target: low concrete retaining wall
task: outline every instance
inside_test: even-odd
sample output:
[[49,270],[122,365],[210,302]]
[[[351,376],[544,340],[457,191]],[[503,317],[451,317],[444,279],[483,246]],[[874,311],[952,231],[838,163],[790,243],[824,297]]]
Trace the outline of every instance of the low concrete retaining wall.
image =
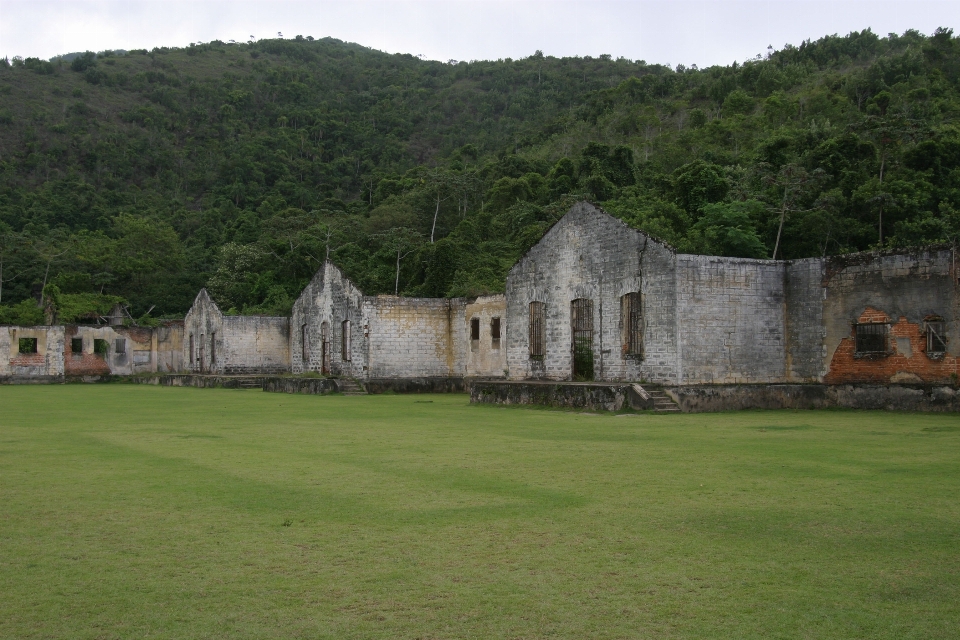
[[[710,385],[667,387],[662,388],[685,413],[715,412],[751,409],[819,409],[836,408],[933,412],[960,412],[960,390],[948,386],[888,385],[757,384],[753,385]],[[616,411],[626,408],[647,409],[628,385],[615,384],[529,381],[512,382],[473,382],[470,387],[471,403],[524,404],[599,410]],[[647,387],[647,391],[655,391],[656,387]]]
[[183,374],[162,374],[154,376],[135,376],[124,378],[114,377],[114,380],[136,384],[147,384],[177,387],[215,388],[239,389],[260,388],[269,377],[253,377],[249,376],[241,377]]
[[671,387],[664,388],[677,401],[683,412],[708,412],[753,409],[814,409],[835,408],[940,412],[960,412],[960,391],[949,386],[895,385],[831,385],[809,384],[786,385],[772,384],[768,385],[714,385]]
[[288,393],[311,394],[321,395],[326,394],[335,393],[340,391],[337,380],[329,378],[307,378],[285,377],[266,378],[262,389],[267,392]]
[[0,385],[13,385],[36,384],[61,384],[66,381],[64,376],[0,376]]
[[371,379],[362,383],[364,387],[369,393],[376,394],[383,393],[388,391],[398,393],[464,393],[467,389],[465,378],[453,377],[425,377],[421,378],[399,379]]
[[618,411],[626,407],[638,409],[649,408],[646,403],[636,396],[629,384],[553,382],[530,381],[526,382],[486,381],[473,381],[470,385],[471,403],[504,404],[524,404],[595,410]]

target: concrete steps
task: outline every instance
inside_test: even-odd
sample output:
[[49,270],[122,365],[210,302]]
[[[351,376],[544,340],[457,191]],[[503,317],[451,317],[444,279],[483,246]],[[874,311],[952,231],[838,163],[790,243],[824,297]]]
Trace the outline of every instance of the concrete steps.
[[653,401],[654,412],[663,413],[680,413],[681,409],[680,408],[667,393],[661,390],[649,390],[647,391]]
[[354,379],[346,378],[337,379],[337,388],[342,395],[349,396],[369,395],[360,383]]
[[638,384],[634,383],[630,385],[633,392],[645,408],[651,409],[655,412],[666,413],[676,413],[681,412],[681,409],[665,391],[658,389],[646,389]]

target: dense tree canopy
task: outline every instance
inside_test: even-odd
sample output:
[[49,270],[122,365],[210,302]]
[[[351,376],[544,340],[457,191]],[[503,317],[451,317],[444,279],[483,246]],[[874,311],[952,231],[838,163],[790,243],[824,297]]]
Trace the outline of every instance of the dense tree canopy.
[[384,53],[331,39],[302,38],[239,44],[214,42],[177,49],[72,54],[51,60],[0,61],[0,323],[84,319],[122,299],[141,321],[184,313],[202,285],[230,312],[283,313],[324,258],[334,259],[368,294],[467,295],[502,290],[505,272],[575,200],[583,197],[683,251],[752,257],[796,258],[956,240],[960,229],[960,45],[949,29],[927,36],[912,31],[882,38],[869,31],[811,41],[728,67],[674,69],[620,58],[553,58],[538,52],[522,60],[440,62]]

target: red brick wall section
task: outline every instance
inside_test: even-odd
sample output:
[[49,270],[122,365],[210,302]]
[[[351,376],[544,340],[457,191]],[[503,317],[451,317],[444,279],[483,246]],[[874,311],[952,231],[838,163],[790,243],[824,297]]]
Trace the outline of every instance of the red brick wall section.
[[78,332],[76,327],[67,326],[65,330],[64,351],[64,373],[68,376],[93,376],[110,374],[110,369],[105,359],[98,355],[85,353],[81,354],[72,353],[70,349],[72,337],[76,337]]
[[44,366],[46,362],[44,354],[34,353],[24,354],[18,353],[10,361],[10,366],[27,367],[33,367]]
[[[954,383],[960,370],[960,362],[957,357],[949,354],[934,359],[926,354],[926,337],[925,328],[922,324],[908,322],[905,317],[900,317],[898,321],[890,326],[889,334],[891,354],[855,357],[855,328],[851,327],[850,337],[842,339],[832,358],[829,371],[824,379],[825,383],[834,384],[864,382],[877,383]],[[888,316],[881,311],[868,306],[858,319],[859,323],[890,322]],[[897,339],[909,339],[909,353],[900,353]]]

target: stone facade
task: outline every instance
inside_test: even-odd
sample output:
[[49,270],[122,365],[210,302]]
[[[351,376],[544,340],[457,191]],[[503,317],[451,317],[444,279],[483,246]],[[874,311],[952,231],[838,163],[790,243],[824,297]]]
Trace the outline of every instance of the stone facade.
[[[510,379],[571,379],[573,364],[571,321],[571,303],[578,299],[593,301],[593,342],[595,378],[601,380],[645,380],[671,384],[678,379],[681,350],[678,346],[677,260],[673,250],[586,203],[573,207],[509,272],[506,283],[507,319],[507,365]],[[621,298],[628,293],[640,293],[643,319],[641,353],[630,354],[623,344],[624,324],[621,311]],[[530,303],[543,303],[545,348],[543,355],[531,356],[530,331]]]
[[505,294],[475,298],[435,299],[364,295],[333,263],[325,262],[294,304],[291,317],[226,316],[203,289],[182,324],[150,329],[103,326],[0,327],[0,378],[35,378],[180,371],[220,375],[261,375],[314,372],[363,380],[369,389],[394,388],[399,381],[413,390],[461,388],[466,378],[548,381],[585,380],[652,383],[671,387],[818,383],[851,384],[956,385],[960,371],[960,296],[955,251],[950,248],[927,248],[897,253],[866,253],[819,259],[776,261],[677,254],[674,249],[604,213],[590,203],[578,203],[508,272]]
[[[294,373],[318,372],[366,380],[443,378],[471,376],[503,376],[505,367],[501,338],[495,343],[491,332],[494,319],[500,320],[501,333],[505,326],[505,305],[503,296],[491,296],[474,299],[436,299],[389,296],[366,296],[332,263],[328,262],[317,273],[294,304],[291,319],[291,368]],[[485,328],[477,340],[470,339],[473,320]]]
[[[633,380],[668,385],[825,382],[830,383],[956,383],[958,372],[958,284],[954,250],[929,248],[912,252],[881,254],[870,253],[819,259],[776,261],[677,254],[669,247],[611,217],[588,203],[574,206],[511,270],[507,279],[507,364],[509,379],[571,380],[578,377],[574,367],[574,307],[592,311],[591,330],[579,333],[579,345],[587,344],[593,359],[592,379],[611,382]],[[625,324],[631,322],[622,297],[637,291],[642,305],[642,349],[636,350],[626,338]],[[856,351],[857,331],[876,331],[882,348],[869,354]],[[543,304],[543,354],[531,346],[535,313],[530,303]],[[927,353],[928,331],[936,331],[938,351]]]
[[138,373],[168,373],[181,371],[183,367],[182,352],[183,325],[179,322],[171,322],[155,328],[111,326],[66,325],[65,329],[64,352],[64,374],[70,376],[130,375]]
[[160,326],[151,328],[104,325],[65,325],[34,327],[0,327],[0,352],[10,355],[0,361],[0,377],[18,380],[74,378],[98,378],[103,376],[177,372],[183,370],[182,347],[183,324],[179,322],[167,322]]
[[15,327],[0,327],[0,378],[41,379],[57,378],[64,376],[64,326]]
[[225,374],[246,374],[283,373],[290,370],[290,319],[283,317],[245,316],[225,316],[204,288],[198,295],[184,321],[184,334],[182,344],[182,360],[185,364],[184,370],[196,373]]

